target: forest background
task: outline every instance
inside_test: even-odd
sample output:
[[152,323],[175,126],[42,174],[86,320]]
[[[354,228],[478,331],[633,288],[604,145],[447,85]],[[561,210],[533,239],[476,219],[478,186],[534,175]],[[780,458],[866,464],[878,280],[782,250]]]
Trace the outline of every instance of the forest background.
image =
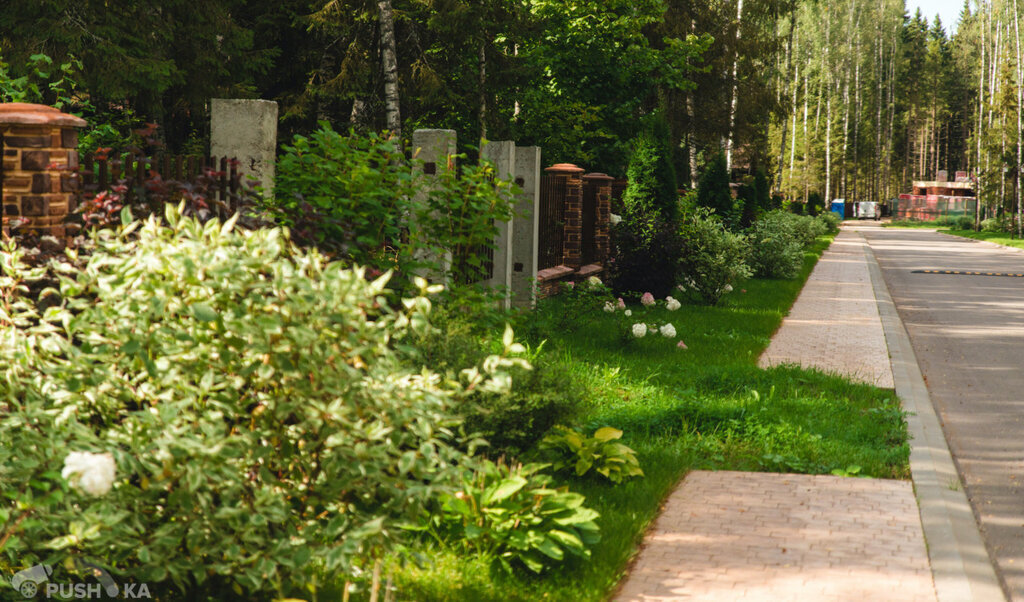
[[625,175],[633,138],[652,127],[667,130],[680,183],[693,186],[705,162],[722,151],[737,178],[763,169],[777,191],[790,200],[815,202],[836,197],[882,201],[909,190],[911,180],[935,178],[939,170],[968,171],[978,178],[981,198],[990,212],[1020,212],[1022,69],[1017,0],[967,0],[951,37],[938,18],[929,23],[918,11],[909,15],[904,0],[253,0],[35,0],[0,5],[0,98],[68,104],[103,134],[87,139],[98,145],[117,144],[142,122],[158,122],[171,150],[205,151],[210,97],[256,97],[276,100],[282,105],[282,142],[327,120],[339,129],[388,130],[407,134],[417,128],[454,128],[471,156],[479,139],[510,139],[542,147],[546,164],[565,161],[617,176]]

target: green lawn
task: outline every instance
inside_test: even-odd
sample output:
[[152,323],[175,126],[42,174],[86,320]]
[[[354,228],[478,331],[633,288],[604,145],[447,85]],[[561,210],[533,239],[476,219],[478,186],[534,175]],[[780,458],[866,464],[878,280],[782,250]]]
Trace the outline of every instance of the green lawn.
[[[579,422],[588,431],[607,424],[625,430],[624,442],[636,450],[647,476],[619,485],[591,480],[570,482],[571,487],[587,495],[587,504],[600,512],[602,539],[589,562],[573,560],[541,576],[525,575],[508,576],[492,571],[483,559],[460,558],[455,552],[428,546],[421,552],[429,558],[422,568],[410,563],[395,574],[400,599],[431,600],[539,600],[582,601],[606,599],[626,570],[636,547],[666,496],[691,469],[824,473],[845,469],[874,477],[905,479],[909,476],[906,426],[893,392],[791,367],[762,370],[756,367],[757,359],[796,297],[811,268],[828,244],[824,239],[807,255],[801,276],[793,281],[751,280],[727,296],[718,307],[686,305],[674,313],[661,308],[653,319],[672,322],[689,349],[677,349],[674,342],[655,335],[623,343],[615,316],[598,311],[577,318],[574,331],[554,329],[541,334],[547,339],[548,357],[567,363],[592,394]],[[553,300],[540,311],[558,312],[558,300]]]
[[1017,238],[1012,238],[1009,233],[1001,232],[987,232],[989,231],[976,232],[972,230],[946,230],[945,232],[949,234],[977,240],[987,241],[1006,246],[1024,249],[1024,240]]

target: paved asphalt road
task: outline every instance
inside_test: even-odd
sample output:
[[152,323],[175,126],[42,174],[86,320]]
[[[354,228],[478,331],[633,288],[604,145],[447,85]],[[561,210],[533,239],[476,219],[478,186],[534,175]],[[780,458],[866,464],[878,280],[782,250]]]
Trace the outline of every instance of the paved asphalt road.
[[862,229],[876,256],[893,299],[908,332],[921,369],[981,529],[981,533],[1009,598],[1024,601],[1024,277],[921,273],[926,270],[1024,274],[1024,253],[928,231],[869,228]]

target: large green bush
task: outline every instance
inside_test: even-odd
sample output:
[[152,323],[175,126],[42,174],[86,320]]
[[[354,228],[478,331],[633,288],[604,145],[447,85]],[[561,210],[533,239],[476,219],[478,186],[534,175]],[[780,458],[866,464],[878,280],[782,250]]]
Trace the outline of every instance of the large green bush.
[[[585,391],[573,375],[555,358],[544,356],[542,347],[529,352],[530,370],[521,367],[508,369],[513,378],[511,387],[505,390],[482,393],[457,405],[454,409],[465,421],[465,431],[481,436],[488,441],[487,454],[494,457],[505,455],[516,457],[528,450],[557,423],[570,421],[583,405]],[[418,352],[411,359],[414,365],[425,365],[437,372],[454,379],[467,366],[480,366],[501,343],[494,339],[493,331],[480,327],[482,307],[463,313],[465,306],[461,299],[455,299],[433,311],[431,322],[436,327],[410,339]],[[595,316],[601,310],[593,308]]]
[[[508,220],[512,214],[511,185],[497,178],[493,164],[463,165],[458,171],[441,167],[428,183],[413,175],[418,160],[408,160],[400,141],[370,133],[364,136],[339,134],[326,124],[308,137],[297,135],[277,162],[274,198],[266,201],[266,210],[279,222],[290,227],[297,236],[327,248],[356,263],[383,269],[395,268],[406,274],[422,269],[435,273],[460,269],[455,278],[468,282],[480,279],[485,260],[481,248],[492,247],[497,230],[494,222]],[[451,253],[453,262],[441,261]]]
[[738,282],[753,275],[748,263],[750,244],[745,235],[730,232],[721,220],[704,209],[699,209],[684,220],[681,230],[683,249],[680,258],[680,267],[685,289],[704,303],[714,305]]
[[803,248],[808,248],[821,236],[825,235],[828,231],[828,225],[823,221],[813,217],[807,216],[801,216],[784,213],[780,214],[784,219],[788,219],[795,237],[799,241]]
[[[456,409],[472,391],[499,393],[508,385],[507,369],[526,362],[495,355],[454,379],[411,364],[403,338],[428,330],[428,285],[420,280],[420,293],[393,310],[385,300],[387,275],[367,282],[362,269],[349,269],[292,246],[280,229],[238,232],[214,219],[204,225],[168,208],[166,227],[154,217],[115,232],[102,231],[84,267],[61,267],[58,303],[42,312],[23,295],[26,280],[42,277],[42,269],[25,272],[19,261],[21,250],[9,245],[2,253],[0,336],[0,472],[0,570],[6,574],[41,562],[61,566],[74,559],[92,562],[125,580],[145,582],[163,599],[180,599],[185,591],[196,600],[267,599],[295,589],[308,591],[318,574],[351,575],[354,567],[389,549],[402,534],[401,523],[417,516],[466,456],[452,432],[460,422]],[[60,472],[69,452],[110,453],[117,467],[105,495],[95,478],[70,487]],[[502,342],[503,351],[515,351],[509,330]]]
[[792,279],[798,275],[803,261],[803,243],[798,240],[794,231],[791,218],[796,216],[783,211],[772,211],[765,214],[755,222],[748,232],[751,244],[750,265],[756,277]]

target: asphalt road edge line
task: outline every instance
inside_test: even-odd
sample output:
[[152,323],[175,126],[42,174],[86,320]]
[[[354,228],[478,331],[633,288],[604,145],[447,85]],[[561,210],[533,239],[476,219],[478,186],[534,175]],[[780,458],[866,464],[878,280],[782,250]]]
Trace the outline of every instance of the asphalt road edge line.
[[975,519],[917,361],[906,328],[898,314],[872,249],[866,238],[861,234],[872,283],[889,351],[896,392],[905,412],[910,436],[910,467],[929,556],[937,598],[940,602],[989,601],[1002,599],[1006,597],[982,539]]

